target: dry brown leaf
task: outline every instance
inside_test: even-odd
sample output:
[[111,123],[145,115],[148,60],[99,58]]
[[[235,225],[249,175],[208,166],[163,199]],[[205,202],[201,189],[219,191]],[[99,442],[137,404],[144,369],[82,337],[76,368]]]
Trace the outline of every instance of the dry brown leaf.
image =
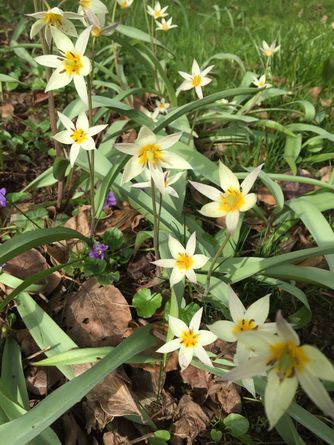
[[136,415],[142,418],[141,413],[137,406],[125,381],[116,373],[110,374],[99,384],[91,391],[86,395],[85,410],[87,417],[87,428],[89,432],[92,429],[103,429],[107,423],[111,421],[115,417],[130,415]]
[[325,108],[330,108],[332,105],[332,99],[330,98],[327,99],[323,98],[325,99],[320,99],[320,101],[321,105]]
[[175,421],[172,427],[172,431],[173,435],[177,437],[182,439],[186,439],[187,445],[191,445],[200,432],[206,430],[208,424],[210,420],[200,406],[192,400],[192,398],[188,395],[184,395],[180,400],[176,411],[174,419]]
[[333,168],[332,166],[326,166],[322,168],[319,171],[321,179],[321,181],[325,182],[329,182],[330,179],[332,174]]
[[8,103],[7,103],[0,106],[0,113],[2,118],[4,119],[10,117],[14,115],[14,108],[12,104]]
[[[222,410],[226,413],[230,413],[232,412],[239,413],[241,410],[241,399],[235,385],[228,382],[218,382],[214,379],[209,382],[209,387],[207,395],[209,400],[207,403],[210,408],[214,410],[216,415]],[[213,403],[209,403],[210,400]]]
[[127,203],[123,203],[121,209],[117,209],[112,211],[108,217],[101,220],[100,221],[97,227],[96,233],[100,236],[104,234],[106,230],[107,230],[113,227],[117,227],[119,229],[123,232],[129,230],[133,231],[134,229],[139,223],[142,218],[141,216],[138,220],[138,212],[130,207]]
[[128,274],[133,280],[137,281],[145,277],[149,276],[151,271],[153,271],[155,267],[152,263],[154,256],[151,252],[148,252],[129,262],[127,269]]
[[209,379],[210,374],[193,366],[189,365],[182,373],[181,371],[181,376],[184,382],[190,385],[193,389],[195,388],[204,389],[208,389]]
[[103,445],[130,445],[130,443],[128,439],[126,437],[122,436],[116,432],[108,432],[103,434]]
[[308,258],[303,261],[299,263],[298,264],[297,262],[298,266],[309,267],[314,267],[318,266],[323,262],[324,258],[323,256],[316,256],[314,257]]
[[[312,191],[316,188],[312,185],[292,182],[283,182],[280,184],[283,191],[286,199],[292,199],[305,194]],[[297,175],[306,177],[311,178],[312,176],[310,172],[304,169],[299,168],[297,171]],[[283,173],[287,175],[291,175],[290,171],[287,171]]]
[[[91,212],[91,205],[84,205],[79,208],[78,214],[74,216],[64,223],[64,227],[70,228],[79,232],[88,238],[90,235],[90,229],[89,220]],[[84,247],[84,243],[82,241],[74,240],[68,240],[67,243],[74,251],[78,253],[82,251]]]
[[317,101],[320,94],[322,90],[322,87],[314,87],[309,89],[309,95],[313,103],[315,103]]
[[69,334],[78,345],[82,347],[115,346],[120,343],[126,331],[131,320],[131,313],[127,302],[119,290],[113,285],[102,287],[98,284],[95,278],[91,278],[83,284],[77,292],[69,297],[65,309],[65,321]]
[[[12,275],[23,280],[31,276],[32,275],[47,269],[50,268],[46,260],[42,254],[36,249],[32,249],[25,252],[10,260],[6,264],[6,271]],[[54,272],[41,282],[37,283],[46,285],[42,292],[47,296],[51,294],[54,289],[58,286],[61,280],[61,276],[58,272]]]
[[276,205],[276,201],[275,198],[269,191],[266,187],[260,187],[257,192],[257,200],[271,206],[275,206]]

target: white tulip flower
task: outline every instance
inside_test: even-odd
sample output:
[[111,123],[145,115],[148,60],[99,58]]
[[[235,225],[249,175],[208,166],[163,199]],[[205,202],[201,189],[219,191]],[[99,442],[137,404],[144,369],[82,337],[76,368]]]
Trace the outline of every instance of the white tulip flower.
[[[209,329],[217,335],[221,339],[227,342],[237,342],[236,353],[234,357],[234,361],[236,365],[241,364],[247,360],[248,360],[251,355],[251,350],[244,345],[239,339],[238,334],[242,332],[255,330],[276,333],[276,323],[265,323],[269,313],[269,295],[261,298],[249,306],[247,310],[246,309],[241,301],[231,287],[229,287],[229,310],[233,321],[221,320],[216,322],[209,326]],[[254,384],[252,379],[244,379],[243,382],[244,386],[255,396],[255,391]]]
[[46,87],[45,92],[61,88],[67,85],[73,80],[76,89],[79,96],[84,103],[88,105],[88,98],[87,89],[84,78],[91,72],[91,64],[89,58],[83,55],[87,46],[91,31],[91,27],[89,27],[80,34],[75,45],[72,42],[68,37],[56,28],[52,27],[51,31],[55,43],[61,55],[60,56],[52,55],[44,55],[35,58],[36,62],[42,65],[50,67],[55,69]]
[[78,12],[83,15],[86,11],[90,10],[95,14],[99,16],[101,15],[105,15],[108,13],[108,9],[106,5],[102,2],[99,0],[80,0],[79,3],[79,8]]
[[178,173],[171,177],[169,171],[164,172],[157,169],[153,169],[152,171],[146,170],[145,173],[147,177],[148,181],[143,182],[131,185],[133,187],[142,189],[146,188],[150,188],[152,184],[151,180],[152,178],[155,185],[163,196],[168,195],[178,197],[177,192],[170,186],[178,181],[182,175],[182,172]]
[[169,235],[168,246],[173,258],[171,259],[161,259],[155,261],[152,263],[160,267],[169,268],[173,269],[170,276],[170,285],[173,286],[182,280],[186,277],[193,283],[198,282],[194,270],[202,268],[207,262],[209,258],[201,254],[194,254],[196,247],[196,231],[190,236],[185,249],[181,243],[171,236]]
[[207,353],[203,347],[212,343],[218,338],[212,332],[205,330],[200,330],[200,326],[203,308],[200,308],[194,315],[188,327],[183,321],[173,316],[169,316],[169,325],[173,333],[177,338],[170,341],[156,351],[160,353],[168,353],[179,349],[178,359],[182,371],[188,367],[192,360],[193,356],[195,356],[207,366],[213,366],[211,361]]
[[151,6],[147,5],[147,10],[148,14],[155,18],[153,19],[158,19],[164,17],[168,15],[169,14],[165,12],[168,8],[168,6],[161,8],[160,2],[156,2],[156,3],[153,9]]
[[194,188],[214,202],[205,205],[201,208],[200,213],[206,216],[216,218],[224,216],[226,225],[228,232],[232,234],[236,229],[239,219],[240,212],[246,212],[256,204],[257,197],[255,193],[248,193],[256,180],[261,170],[262,165],[255,168],[243,181],[240,186],[238,179],[232,171],[220,161],[219,166],[219,172],[220,184],[223,192],[214,187],[196,182],[190,181]]
[[266,80],[266,76],[264,73],[260,78],[254,77],[252,81],[253,84],[259,88],[267,88],[271,87],[271,84],[267,83]]
[[334,403],[319,379],[334,381],[334,367],[321,351],[310,345],[301,345],[297,334],[279,312],[276,317],[277,335],[264,332],[249,331],[239,334],[239,341],[243,342],[247,347],[252,349],[257,356],[250,359],[226,374],[223,378],[229,381],[253,377],[268,373],[264,397],[265,411],[269,421],[270,429],[274,427],[290,405],[294,397],[299,383],[310,398],[326,415],[334,418]]
[[74,164],[81,148],[87,150],[93,150],[96,148],[95,143],[92,137],[107,127],[107,125],[100,125],[89,127],[88,119],[85,112],[80,113],[75,124],[65,115],[59,112],[58,115],[60,120],[66,129],[54,135],[54,139],[64,144],[71,144],[70,154],[69,157],[72,168]]
[[170,103],[166,102],[166,101],[163,97],[161,100],[157,100],[156,103],[156,107],[154,111],[157,115],[162,114],[163,114],[167,113],[169,108],[170,108]]
[[170,29],[178,27],[178,25],[172,24],[172,17],[171,17],[167,20],[167,22],[165,18],[162,18],[161,22],[157,21],[156,22],[157,27],[156,29],[157,31],[161,31],[168,32]]
[[121,143],[115,144],[115,148],[122,152],[132,156],[125,166],[123,173],[122,182],[125,183],[142,173],[146,169],[150,169],[149,170],[166,168],[171,169],[192,169],[191,165],[180,156],[168,150],[171,147],[179,140],[182,134],[181,132],[169,135],[163,137],[159,137],[148,128],[144,126],[140,130],[137,138],[134,143]]
[[280,45],[278,46],[276,46],[276,41],[273,41],[270,46],[268,45],[266,41],[263,40],[262,43],[262,47],[260,47],[260,50],[266,57],[271,58],[274,54],[280,50]]
[[117,0],[118,4],[120,5],[121,9],[125,9],[131,6],[134,0]]
[[196,60],[194,60],[192,66],[192,73],[190,74],[180,71],[179,73],[185,80],[179,87],[177,90],[177,95],[181,91],[191,90],[189,89],[195,88],[196,93],[199,98],[203,98],[202,88],[210,83],[212,79],[205,76],[214,68],[214,64],[201,71],[198,64]]

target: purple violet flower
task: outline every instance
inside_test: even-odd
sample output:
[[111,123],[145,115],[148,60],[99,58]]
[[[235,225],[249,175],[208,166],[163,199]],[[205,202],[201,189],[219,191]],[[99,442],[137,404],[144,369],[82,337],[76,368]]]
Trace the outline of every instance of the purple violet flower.
[[107,249],[108,251],[108,246],[102,243],[98,243],[91,249],[89,253],[89,257],[96,258],[94,259],[99,259],[103,260],[104,258],[104,253]]
[[2,207],[6,207],[7,203],[6,196],[5,198],[6,192],[6,188],[1,188],[0,191],[0,208]]
[[117,204],[117,200],[115,196],[111,190],[110,192],[108,192],[107,196],[104,203],[104,207],[103,207],[105,210],[109,208],[110,207],[115,206]]

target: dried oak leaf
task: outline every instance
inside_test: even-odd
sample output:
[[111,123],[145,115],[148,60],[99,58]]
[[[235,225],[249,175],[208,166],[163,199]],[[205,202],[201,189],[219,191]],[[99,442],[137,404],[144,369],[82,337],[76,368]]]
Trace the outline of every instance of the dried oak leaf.
[[209,382],[208,394],[207,392],[208,397],[207,406],[215,412],[215,415],[219,415],[221,418],[221,411],[224,411],[226,413],[232,413],[230,412],[239,413],[241,410],[241,399],[239,394],[235,385],[228,382],[219,382],[214,379]]
[[[6,271],[12,275],[23,280],[37,273],[50,268],[46,260],[42,254],[36,249],[32,249],[25,252],[8,261],[6,264]],[[51,294],[53,291],[59,284],[61,280],[61,276],[58,272],[54,272],[41,282],[37,284],[45,284],[45,288],[43,289],[43,293],[47,296]]]
[[116,373],[111,373],[103,381],[87,394],[86,399],[84,403],[84,407],[87,419],[87,423],[86,425],[88,432],[92,429],[102,429],[115,417],[119,417],[129,415],[135,415],[143,418],[138,408],[125,381]]
[[83,284],[77,292],[69,297],[65,309],[65,324],[69,333],[75,342],[81,347],[114,346],[118,345],[121,341],[128,328],[128,325],[132,318],[130,310],[127,302],[119,290],[113,285],[102,287],[98,284],[95,278],[91,278]]
[[[305,194],[314,190],[315,189],[314,185],[291,182],[282,182],[281,187],[285,196],[286,199],[292,199]],[[310,172],[304,169],[298,168],[297,173],[298,176],[302,176],[306,177],[311,178],[312,176]],[[284,174],[288,175],[292,175],[290,171],[289,171],[284,173]]]
[[191,445],[193,440],[197,437],[200,432],[206,430],[208,424],[210,420],[201,407],[196,403],[192,399],[189,395],[184,395],[180,400],[176,411],[174,419],[175,421],[172,427],[172,431],[173,435],[177,437],[182,439],[186,439],[187,445]]
[[258,201],[262,202],[270,206],[275,206],[276,204],[276,200],[275,198],[269,191],[266,187],[260,187],[257,191],[257,197]]
[[104,433],[103,436],[102,441],[103,439],[103,445],[128,445],[130,444],[129,440],[125,437],[122,436],[116,432],[106,432],[108,433]]
[[130,207],[128,203],[124,202],[121,209],[117,209],[112,211],[108,217],[101,220],[100,221],[97,227],[96,232],[99,236],[103,235],[105,231],[113,227],[116,227],[123,232],[128,231],[128,230],[133,231],[138,225],[143,217],[143,216],[138,214],[138,212]]
[[[90,235],[90,229],[89,220],[91,212],[91,205],[84,205],[79,208],[78,214],[72,217],[67,221],[65,222],[64,227],[70,228],[79,232],[88,238]],[[83,250],[85,244],[81,241],[75,240],[68,240],[67,242],[68,246],[76,252],[79,253]]]
[[194,388],[203,389],[208,389],[209,379],[210,374],[207,372],[190,365],[182,372],[181,371],[181,376],[184,382],[188,384],[194,389]]

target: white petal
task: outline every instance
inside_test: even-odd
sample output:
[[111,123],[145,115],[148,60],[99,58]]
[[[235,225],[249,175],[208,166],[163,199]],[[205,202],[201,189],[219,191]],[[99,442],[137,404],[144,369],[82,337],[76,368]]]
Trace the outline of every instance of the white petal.
[[191,164],[180,156],[175,153],[168,151],[163,151],[163,161],[162,159],[161,164],[164,168],[175,169],[192,169],[192,168]]
[[205,196],[214,201],[219,201],[220,197],[223,193],[216,188],[199,182],[189,181],[192,186],[201,193]]
[[75,45],[75,51],[81,55],[83,55],[85,52],[87,45],[91,32],[92,26],[89,26],[80,34]]
[[67,73],[60,74],[60,71],[58,67],[51,76],[49,80],[45,90],[46,92],[64,87],[70,83],[73,77],[69,74],[65,74]]
[[203,98],[203,94],[201,86],[197,86],[198,87],[195,87],[196,94],[200,100],[201,99]]
[[245,313],[244,318],[248,320],[252,320],[251,319],[255,320],[256,324],[259,326],[263,325],[268,316],[269,312],[270,302],[270,296],[266,295],[255,302],[249,306]]
[[51,47],[52,38],[51,27],[49,26],[45,26],[44,30],[45,32],[45,39],[49,48]]
[[136,144],[142,146],[150,144],[155,144],[157,140],[157,138],[156,136],[148,127],[144,126],[139,130],[138,136],[136,140]]
[[176,284],[183,280],[183,279],[185,276],[185,271],[181,270],[177,267],[173,269],[171,274],[170,277],[170,286],[172,287]]
[[178,338],[168,342],[158,349],[156,352],[163,353],[167,353],[172,352],[180,348],[181,346],[180,339]]
[[312,374],[304,369],[304,372],[297,372],[297,376],[300,383],[302,387],[307,394],[314,403],[327,415],[334,418],[334,404],[326,390],[317,377]]
[[185,91],[189,90],[193,88],[193,85],[191,80],[185,80],[178,88],[177,90],[180,91]]
[[202,78],[201,85],[203,87],[207,85],[212,82],[212,79],[207,77],[203,77],[205,78]]
[[245,318],[245,314],[246,310],[243,304],[237,295],[232,288],[230,285],[228,289],[229,307],[232,319],[235,323]]
[[162,259],[154,261],[151,263],[154,264],[160,267],[169,268],[174,268],[176,263],[176,260],[174,259]]
[[185,275],[188,279],[189,281],[193,283],[197,283],[197,278],[195,273],[193,269],[189,269],[185,271]]
[[318,378],[330,381],[334,381],[334,367],[324,354],[318,349],[312,346],[308,345],[304,345],[303,349],[306,355],[310,360],[307,364],[307,370]]
[[72,121],[64,114],[58,111],[57,113],[60,120],[64,127],[68,130],[72,132],[72,131],[75,127]]
[[237,366],[238,365],[245,363],[250,357],[251,353],[250,349],[246,347],[243,343],[237,341],[236,352],[234,356],[234,362]]
[[187,325],[181,320],[177,318],[170,315],[169,316],[169,326],[174,335],[178,337],[181,337],[183,332],[189,330]]
[[276,372],[273,368],[268,374],[268,378],[264,396],[265,411],[271,428],[273,428],[291,404],[298,386],[298,381],[296,377],[284,378],[281,382]]
[[208,326],[211,331],[221,339],[227,342],[234,342],[238,340],[238,339],[233,332],[233,330],[235,327],[235,323],[230,321],[224,320],[220,320]]
[[192,268],[196,270],[197,269],[201,268],[206,264],[209,259],[209,258],[204,255],[200,254],[197,254],[192,256],[193,263]]
[[88,96],[86,84],[83,76],[79,75],[74,75],[73,78],[75,87],[79,96],[83,103],[87,105],[88,103]]
[[213,367],[213,365],[207,353],[204,348],[200,345],[198,344],[194,349],[194,355],[203,363],[208,366]]
[[237,210],[235,211],[231,211],[226,214],[225,222],[226,226],[227,229],[230,234],[233,234],[235,231],[237,227],[239,219],[239,211]]
[[73,144],[73,139],[71,138],[71,134],[68,130],[64,130],[54,135],[53,138],[61,143],[66,144]]
[[178,132],[180,133],[176,133],[160,138],[157,142],[158,144],[161,148],[163,150],[167,149],[174,145],[175,145],[176,142],[178,142],[182,135],[182,132]]
[[270,352],[271,346],[281,342],[281,339],[276,335],[267,332],[259,331],[244,331],[237,334],[238,341],[242,343],[249,349],[254,351],[258,354],[265,354]]
[[64,18],[62,20],[62,29],[65,34],[75,37],[77,36],[77,32],[75,27],[71,21]]
[[200,68],[196,60],[194,58],[192,66],[192,75],[200,75],[201,73]]
[[66,53],[66,51],[69,51],[74,52],[75,50],[74,46],[71,40],[63,33],[56,28],[51,26],[51,30],[54,41],[58,49],[64,53]]
[[171,236],[169,236],[168,242],[168,246],[170,251],[172,255],[172,257],[177,258],[177,255],[186,253],[185,249],[180,242]]
[[246,390],[248,390],[255,399],[256,395],[255,387],[253,379],[242,379],[242,383]]
[[247,176],[243,181],[240,186],[242,191],[244,195],[247,195],[250,190],[254,184],[263,166],[263,164],[261,164],[252,171]]
[[104,130],[104,129],[109,126],[107,124],[103,124],[101,125],[97,125],[90,128],[89,128],[87,133],[91,136],[93,136]]
[[186,80],[191,81],[192,79],[192,75],[185,72],[179,71],[179,74]]
[[189,238],[185,249],[187,253],[189,256],[193,256],[196,248],[196,232],[193,232]]
[[33,39],[45,25],[44,20],[37,20],[32,26],[30,32],[30,39]]
[[221,207],[220,203],[216,202],[212,202],[207,204],[206,204],[201,208],[199,212],[205,216],[216,218],[224,216],[226,216],[227,212],[221,209]]
[[61,62],[57,56],[53,55],[42,55],[44,56],[39,56],[35,58],[35,60],[38,64],[49,67],[54,68],[59,68],[57,67],[61,66]]
[[74,165],[80,150],[80,145],[78,144],[73,144],[71,147],[69,155],[70,163],[73,168]]
[[89,126],[89,122],[87,117],[86,112],[82,111],[79,115],[76,122],[76,128],[79,129],[83,129],[86,133],[88,130]]
[[203,70],[201,74],[203,78],[204,77],[214,68],[214,65],[212,65],[208,67]]
[[114,147],[118,150],[126,154],[128,154],[132,156],[135,155],[137,155],[138,151],[138,148],[136,144],[130,143],[132,144],[126,143],[119,143],[114,145]]
[[81,56],[81,61],[83,66],[82,67],[80,73],[82,76],[86,76],[90,73],[92,68],[90,60],[85,56]]
[[199,331],[200,324],[203,311],[203,308],[200,308],[193,316],[189,325],[189,329],[195,332]]
[[129,160],[126,164],[123,171],[122,182],[122,184],[128,182],[133,178],[139,175],[144,169],[138,161],[137,157],[133,157],[129,159]]
[[239,183],[238,179],[232,171],[226,166],[221,162],[219,162],[219,175],[221,187],[225,192],[229,189],[231,188],[237,190],[239,190]]
[[88,150],[92,150],[96,149],[95,143],[92,137],[88,136],[86,140],[80,144],[83,149]]
[[277,333],[277,327],[275,322],[271,322],[267,323],[264,323],[259,329],[259,330],[270,333]]
[[234,370],[228,372],[224,375],[223,380],[234,381],[249,378],[256,376],[259,376],[264,374],[267,368],[268,354],[260,356],[257,356],[250,359],[246,362],[238,366]]
[[172,176],[173,177],[168,176],[168,184],[171,185],[175,183],[180,179],[183,174],[184,173],[180,172],[176,174]]
[[278,335],[284,339],[286,341],[291,341],[298,345],[300,344],[299,338],[297,334],[293,329],[289,323],[283,318],[280,311],[277,314],[276,319],[277,331]]
[[244,196],[244,202],[240,208],[239,210],[242,212],[246,212],[247,211],[255,205],[257,200],[257,196],[255,193],[251,193]]
[[192,360],[194,351],[194,348],[191,347],[187,348],[181,346],[179,353],[179,358],[178,356],[180,366],[182,371],[188,367]]
[[199,330],[198,333],[199,337],[198,341],[201,346],[205,346],[214,342],[215,340],[216,342],[217,337],[214,333],[206,330]]

